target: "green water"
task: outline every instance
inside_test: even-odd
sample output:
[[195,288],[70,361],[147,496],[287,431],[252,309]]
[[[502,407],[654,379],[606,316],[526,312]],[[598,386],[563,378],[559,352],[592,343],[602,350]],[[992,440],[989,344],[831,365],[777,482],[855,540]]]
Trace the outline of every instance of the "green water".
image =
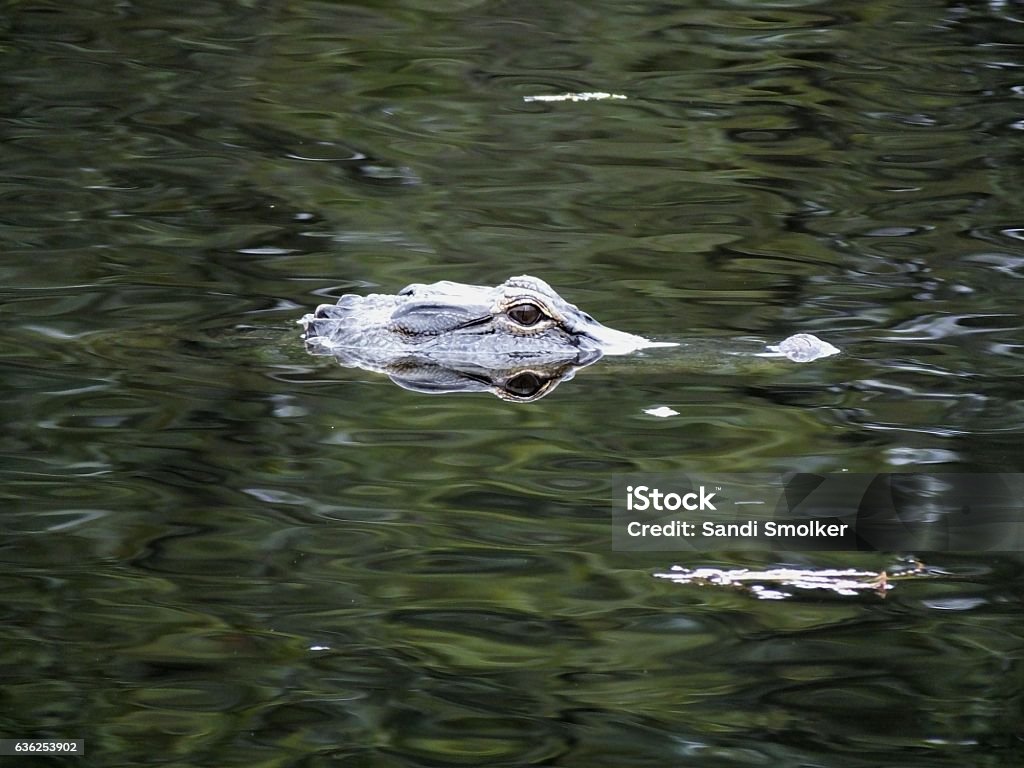
[[[1024,105],[1024,18],[1018,3],[631,2],[47,2],[7,2],[0,16],[0,275],[2,426],[0,441],[0,736],[85,738],[85,758],[2,758],[5,764],[232,766],[996,766],[1024,764],[1021,734],[1024,575],[1019,555],[921,554],[944,578],[902,582],[886,596],[803,595],[783,602],[652,578],[680,558],[611,552],[610,513],[613,472],[1021,472],[1021,435]],[[487,285],[534,273],[609,326],[655,338],[689,338],[723,346],[812,332],[844,349],[841,357],[750,376],[675,366],[594,364],[538,403],[515,405],[484,394],[427,396],[303,353],[295,319],[346,292],[387,292],[440,278]],[[780,553],[706,555],[682,565],[892,568],[897,555]],[[523,97],[592,90],[628,98],[543,104]],[[662,405],[678,413],[661,419],[644,412]]]

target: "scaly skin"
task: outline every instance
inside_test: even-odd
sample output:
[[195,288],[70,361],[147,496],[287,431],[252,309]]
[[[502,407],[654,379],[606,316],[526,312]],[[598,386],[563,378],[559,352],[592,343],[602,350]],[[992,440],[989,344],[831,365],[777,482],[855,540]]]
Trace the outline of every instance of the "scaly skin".
[[520,275],[495,287],[473,286],[447,281],[410,285],[396,295],[344,295],[336,305],[323,305],[301,319],[308,349],[317,354],[339,354],[366,363],[366,367],[387,365],[396,358],[413,355],[438,364],[471,362],[490,367],[502,367],[517,362],[587,364],[606,354],[623,354],[647,347],[664,345],[608,328],[566,301],[541,279]]

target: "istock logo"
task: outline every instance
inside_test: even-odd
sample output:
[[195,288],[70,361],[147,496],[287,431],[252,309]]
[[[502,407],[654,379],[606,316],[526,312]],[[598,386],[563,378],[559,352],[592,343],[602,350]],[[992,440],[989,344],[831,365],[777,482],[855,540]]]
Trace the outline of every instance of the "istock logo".
[[717,510],[711,500],[716,496],[715,492],[707,493],[706,487],[702,485],[696,490],[681,495],[674,492],[664,493],[656,488],[650,488],[645,485],[634,486],[630,485],[627,489],[626,508],[630,511],[675,511],[682,509],[689,511]]

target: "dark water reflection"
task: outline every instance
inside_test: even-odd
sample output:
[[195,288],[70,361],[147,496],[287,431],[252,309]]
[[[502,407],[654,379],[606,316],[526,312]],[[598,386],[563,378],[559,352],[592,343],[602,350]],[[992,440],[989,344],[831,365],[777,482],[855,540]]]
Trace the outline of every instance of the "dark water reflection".
[[[519,3],[407,0],[388,6],[331,3],[14,3],[1,20],[4,180],[0,183],[2,431],[0,735],[85,737],[89,754],[66,765],[828,765],[989,766],[1021,763],[1021,565],[1018,555],[923,555],[945,577],[901,584],[889,594],[760,602],[740,593],[656,581],[668,558],[610,552],[611,473],[629,471],[1020,471],[1023,235],[1020,207],[1023,18],[1014,3]],[[722,346],[808,331],[837,343],[844,355],[781,373],[662,367],[652,355],[585,369],[541,402],[514,406],[483,394],[433,399],[305,355],[294,321],[321,301],[442,278],[487,285],[522,272],[539,275],[610,326],[656,338],[691,338]],[[767,554],[700,558],[705,565],[889,568],[896,555]],[[622,92],[628,100],[537,104],[523,96],[582,91]],[[644,412],[659,405],[679,412],[662,420]]]

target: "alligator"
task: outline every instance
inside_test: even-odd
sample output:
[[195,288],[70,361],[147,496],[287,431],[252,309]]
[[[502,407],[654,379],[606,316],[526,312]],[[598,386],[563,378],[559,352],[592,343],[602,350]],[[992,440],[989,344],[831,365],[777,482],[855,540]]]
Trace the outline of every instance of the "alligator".
[[[335,304],[322,304],[298,321],[303,327],[307,351],[314,355],[332,355],[341,365],[385,373],[402,387],[423,392],[488,391],[506,400],[527,401],[548,395],[558,383],[607,355],[623,355],[650,348],[680,346],[676,343],[657,341],[609,328],[561,297],[544,280],[523,274],[492,288],[446,281],[408,286],[395,295],[375,294],[366,295],[346,294]],[[806,362],[838,353],[839,349],[809,334],[797,334],[754,354]]]

